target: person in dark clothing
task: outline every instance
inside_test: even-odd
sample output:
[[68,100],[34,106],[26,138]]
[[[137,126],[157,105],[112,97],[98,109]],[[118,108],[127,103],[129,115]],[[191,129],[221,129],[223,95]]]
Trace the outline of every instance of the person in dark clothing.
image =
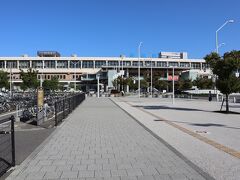
[[210,90],[209,93],[209,101],[212,101],[212,95]]

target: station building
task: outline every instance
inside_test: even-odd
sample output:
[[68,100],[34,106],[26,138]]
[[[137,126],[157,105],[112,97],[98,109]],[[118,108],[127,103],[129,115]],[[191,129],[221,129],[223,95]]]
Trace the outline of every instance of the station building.
[[[193,74],[191,72],[196,72],[196,74],[210,74],[209,68],[204,59],[189,59],[186,52],[160,52],[158,58],[141,58],[121,56],[117,57],[78,57],[76,54],[68,57],[62,57],[57,51],[38,51],[36,57],[29,57],[27,54],[20,57],[0,57],[0,69],[9,73],[12,77],[12,83],[16,88],[21,83],[20,74],[21,70],[26,71],[30,68],[34,69],[38,71],[38,79],[48,80],[57,75],[59,82],[67,84],[74,83],[81,84],[81,88],[85,91],[96,87],[96,78],[98,74],[100,77],[100,82],[104,85],[105,91],[108,87],[112,87],[112,81],[119,76],[132,77],[138,80],[138,75],[139,61],[140,63],[140,77],[143,78],[144,73],[152,71],[154,75],[156,73],[160,76],[160,80],[171,81],[173,77],[175,81],[178,81],[180,76],[184,76],[184,72],[187,79],[186,74]],[[174,67],[174,77],[172,76]]]

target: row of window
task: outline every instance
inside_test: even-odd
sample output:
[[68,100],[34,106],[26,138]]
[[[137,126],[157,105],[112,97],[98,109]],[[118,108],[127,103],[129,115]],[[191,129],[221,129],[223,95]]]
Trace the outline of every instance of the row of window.
[[[179,62],[181,63],[175,62],[169,62],[159,61],[155,62],[147,61],[141,61],[140,64],[141,67],[166,67],[170,66],[179,67],[183,67],[196,69],[200,69],[201,68],[201,64],[196,62],[188,63],[190,62]],[[45,60],[44,63],[42,62],[44,61],[35,60],[37,61],[32,61],[32,68],[43,68],[43,65],[44,64],[44,68],[68,68],[68,61],[64,61],[64,60],[59,61]],[[132,65],[130,61],[120,61],[107,61],[109,62],[103,61],[95,61],[95,68],[100,68],[103,66],[115,66],[113,67],[120,66],[138,66],[140,62],[136,61],[132,61]],[[72,68],[94,68],[94,62],[92,61],[70,61],[69,67]],[[29,68],[30,66],[30,61],[19,61],[19,67],[20,69]],[[6,61],[6,68],[17,68],[17,61]],[[0,68],[5,68],[5,61],[0,61]],[[202,63],[202,68],[209,68],[208,64],[204,63]]]
[[66,75],[51,75],[45,74],[45,75],[38,75],[38,78],[40,81],[41,77],[42,76],[43,79],[49,80],[53,78],[53,77],[57,77],[59,79],[66,79]]
[[[45,79],[49,80],[53,78],[54,76],[61,80],[62,79],[66,80],[64,79],[66,79],[66,75],[50,75],[47,74],[43,75],[39,75],[38,74],[38,78],[40,81],[41,77],[42,76],[43,79]],[[81,76],[80,75],[76,75],[76,79],[79,79]],[[72,75],[72,79],[75,79],[75,75]]]

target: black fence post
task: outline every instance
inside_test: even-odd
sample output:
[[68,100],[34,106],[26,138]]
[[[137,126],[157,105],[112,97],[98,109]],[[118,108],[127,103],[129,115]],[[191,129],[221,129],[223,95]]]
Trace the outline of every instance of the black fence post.
[[15,166],[15,137],[14,124],[15,118],[13,115],[10,117],[11,123],[11,138],[12,152],[12,164],[11,162],[12,166]]
[[63,119],[65,119],[65,96],[63,99]]
[[73,111],[75,108],[75,96],[71,97],[73,98]]
[[70,97],[65,97],[59,100],[54,103],[55,111],[55,126],[56,126],[66,118],[76,107],[80,105],[85,98],[85,94],[76,94],[72,95],[68,96]]
[[61,113],[61,117],[60,115],[61,119],[60,122],[61,120],[61,123],[64,118],[63,115],[64,112],[63,105],[64,100],[63,99],[60,101],[61,107],[61,111],[58,112]]
[[54,102],[55,109],[54,107],[55,111],[55,126],[59,125],[58,124],[57,115],[57,102]]
[[70,105],[70,98],[68,98],[68,114],[72,113],[71,112]]
[[72,97],[70,97],[70,114],[72,111],[72,106],[73,108],[72,101]]

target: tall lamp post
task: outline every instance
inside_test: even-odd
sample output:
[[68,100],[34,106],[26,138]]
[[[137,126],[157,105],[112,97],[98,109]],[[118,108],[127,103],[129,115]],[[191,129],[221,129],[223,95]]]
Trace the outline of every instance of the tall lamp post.
[[218,41],[218,31],[219,31],[225,26],[229,23],[233,23],[235,21],[233,20],[227,20],[225,23],[216,30],[216,53],[218,53],[219,46]]
[[122,71],[120,71],[121,75],[121,91],[124,91],[123,80],[123,75],[124,75],[123,71],[124,73],[123,68],[123,61],[124,55],[120,55],[121,60],[122,64],[121,63],[122,67]]
[[75,69],[74,74],[74,91],[76,91],[76,65],[81,61],[73,62],[71,60],[71,62],[74,66]]
[[[225,43],[221,43],[218,45],[218,49],[221,47],[227,45]],[[216,48],[214,51],[216,52]]]
[[99,98],[99,82],[100,74],[96,74],[97,82],[97,98]]
[[[219,46],[218,41],[218,32],[225,26],[229,23],[234,23],[234,20],[230,19],[231,20],[228,20],[221,26],[216,30],[216,53],[220,53],[219,52],[218,50],[221,45],[222,47],[221,43]],[[218,91],[215,86],[216,92],[216,99],[218,102]],[[215,77],[215,83],[217,78],[218,77]]]
[[153,79],[152,74],[152,57],[150,62],[151,64],[151,96],[153,99],[153,81],[152,77]]
[[44,87],[43,86],[43,71],[40,76],[40,88]]
[[138,48],[138,84],[139,96],[140,99],[140,90],[141,92],[140,87],[140,56],[141,50],[142,42],[140,42]]
[[12,62],[9,62],[10,64],[9,63],[10,67],[10,97],[12,97]]
[[176,103],[175,102],[175,91],[174,93],[175,89],[175,88],[174,84],[175,86],[174,78],[174,66],[170,66],[172,69],[172,86],[173,86],[172,90],[173,88],[172,93],[172,104]]

